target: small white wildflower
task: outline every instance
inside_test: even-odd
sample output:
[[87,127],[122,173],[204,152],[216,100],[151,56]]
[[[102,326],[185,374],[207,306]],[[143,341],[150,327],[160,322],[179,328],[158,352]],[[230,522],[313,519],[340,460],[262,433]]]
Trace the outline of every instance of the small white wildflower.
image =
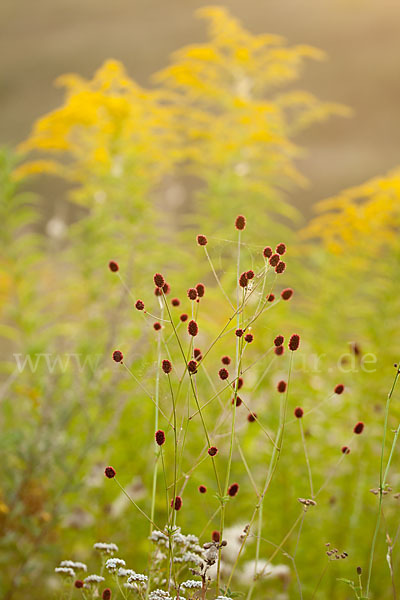
[[149,537],[150,540],[156,543],[164,543],[168,542],[168,536],[164,533],[160,531],[154,530]]
[[96,574],[91,574],[84,579],[84,584],[86,588],[92,584],[97,584],[102,582],[105,581],[105,578]]
[[149,600],[172,600],[171,595],[170,597],[169,593],[159,589],[155,589],[157,590],[152,591],[149,596]]
[[130,590],[137,590],[138,588],[137,584],[132,584],[128,582],[126,582],[122,585],[126,588]]
[[183,562],[187,562],[188,563],[192,562],[196,564],[198,564],[202,563],[202,561],[201,557],[190,551],[186,551],[183,555],[182,558]]
[[147,576],[143,574],[142,574],[135,573],[131,574],[128,580],[129,583],[137,582],[144,583],[148,580],[148,577]]
[[78,561],[65,560],[60,563],[60,567],[69,567],[73,569],[85,571],[86,573],[87,569],[87,565],[83,563]]
[[93,547],[101,553],[107,554],[111,554],[111,555],[118,551],[118,547],[113,543],[95,543]]
[[55,573],[56,573],[63,576],[75,578],[75,573],[73,569],[71,567],[67,567],[62,566],[55,568]]
[[134,574],[135,572],[131,569],[126,569],[122,567],[121,566],[118,570],[117,575],[119,577],[127,577]]
[[184,581],[181,585],[181,587],[185,588],[196,589],[200,589],[202,586],[202,582],[198,580],[186,580],[188,581]]
[[199,541],[198,537],[192,534],[188,534],[186,537],[187,542],[191,545],[196,545],[200,542]]
[[111,558],[106,561],[105,566],[107,570],[111,573],[115,573],[119,567],[125,567],[126,565],[125,561],[123,559],[115,558]]
[[233,600],[230,598],[225,596],[221,596],[221,595],[217,597],[216,600]]
[[180,533],[175,533],[173,537],[175,543],[179,544],[186,545],[186,536]]

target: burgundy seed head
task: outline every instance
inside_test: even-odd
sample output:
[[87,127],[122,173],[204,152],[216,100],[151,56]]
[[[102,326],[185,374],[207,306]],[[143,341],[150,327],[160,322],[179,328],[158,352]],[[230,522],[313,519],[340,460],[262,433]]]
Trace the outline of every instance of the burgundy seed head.
[[245,272],[244,272],[240,275],[239,279],[239,283],[240,287],[244,288],[247,287],[248,283],[247,273]]
[[293,334],[290,339],[289,342],[288,346],[291,351],[295,351],[299,348],[300,342],[300,336],[297,334]]
[[243,333],[243,329],[238,329],[235,331],[235,335],[238,337],[242,337],[244,332]]
[[294,411],[294,414],[296,418],[302,418],[304,413],[303,409],[300,407],[296,407]]
[[156,273],[154,276],[154,282],[156,286],[157,287],[161,288],[164,286],[165,282],[164,278],[160,273]]
[[162,430],[158,430],[157,432],[156,430],[155,437],[156,443],[160,446],[162,446],[165,442],[165,432]]
[[155,322],[153,325],[154,330],[158,331],[161,330],[162,327],[160,323],[159,322]]
[[257,418],[257,417],[256,413],[252,412],[250,413],[249,413],[247,418],[249,422],[255,422]]
[[220,532],[216,530],[215,529],[212,533],[212,540],[217,543],[220,541]]
[[269,264],[274,267],[280,262],[280,255],[275,253],[269,259]]
[[180,496],[176,496],[175,498],[175,502],[173,499],[171,502],[171,507],[173,506],[176,511],[179,511],[182,507],[182,499]]
[[362,569],[359,565],[356,570],[357,570],[357,574],[360,575],[362,574]]
[[207,491],[207,490],[206,486],[202,485],[201,484],[198,488],[198,491],[202,494],[206,493]]
[[[242,388],[243,384],[243,378],[241,377],[239,377],[237,381],[237,388],[238,390]],[[233,384],[233,387],[235,387],[235,381]]]
[[341,448],[341,452],[344,454],[349,454],[350,452],[350,448],[348,446],[344,446]]
[[110,479],[115,477],[116,473],[115,469],[111,466],[107,466],[109,467],[106,467],[104,472],[106,477]]
[[286,263],[283,261],[279,261],[275,268],[275,272],[279,274],[283,273],[286,267]]
[[246,225],[246,220],[244,216],[242,215],[238,215],[235,221],[235,226],[237,230],[244,230],[244,229]]
[[275,299],[275,295],[271,293],[272,294],[269,294],[266,298],[268,302],[273,302]]
[[189,288],[187,292],[187,296],[192,300],[196,300],[198,293],[197,295],[197,290],[194,288]]
[[171,289],[169,284],[168,283],[164,283],[164,285],[162,287],[163,291],[165,295],[169,294],[170,290]]
[[277,356],[279,356],[283,355],[284,351],[284,347],[283,345],[281,346],[275,347],[274,351]]
[[282,345],[284,342],[284,337],[281,335],[279,335],[275,337],[274,341],[274,345],[278,347],[278,346],[282,346]]
[[154,291],[154,295],[157,296],[162,296],[162,288],[159,287],[155,287]]
[[115,272],[117,272],[119,270],[119,266],[117,262],[112,260],[109,263],[109,267],[110,271]]
[[185,313],[184,313],[180,315],[180,319],[182,323],[183,322],[187,321],[188,317],[189,316]]
[[197,373],[197,368],[198,364],[196,360],[190,360],[188,363],[188,370],[189,372],[194,374]]
[[172,370],[172,366],[171,362],[167,359],[164,359],[162,362],[162,369],[164,373],[169,374]]
[[144,309],[145,306],[143,301],[141,300],[137,300],[136,304],[135,305],[136,309],[140,311]]
[[231,358],[227,355],[226,355],[221,358],[221,362],[225,365],[229,365],[231,362]]
[[263,250],[263,255],[265,258],[269,258],[271,257],[273,252],[272,253],[272,248],[268,246],[266,246]]
[[[240,406],[242,404],[242,400],[238,395],[236,398],[236,407]],[[235,398],[232,398],[232,399],[231,403],[234,404]]]
[[205,292],[205,288],[204,284],[200,283],[199,282],[196,286],[196,288],[197,294],[199,298],[204,297]]
[[197,242],[199,246],[206,246],[208,242],[207,237],[201,234],[197,236]]
[[282,381],[279,381],[277,385],[277,389],[279,393],[284,393],[286,391],[287,383],[285,381],[281,380]]
[[196,360],[201,361],[203,357],[202,358],[202,353],[200,348],[194,348],[193,353],[194,356]]
[[213,446],[208,449],[208,454],[213,457],[214,456],[218,453],[218,449],[214,446]]
[[247,343],[251,343],[254,339],[254,338],[253,334],[249,333],[245,335],[245,338],[244,338]]
[[229,376],[229,374],[226,368],[221,368],[218,373],[221,380],[224,380],[228,378]]
[[239,485],[238,483],[234,483],[230,485],[228,489],[228,495],[231,497],[235,497],[237,494],[239,489]]
[[353,430],[355,434],[361,434],[363,431],[364,427],[364,423],[362,422],[358,422],[354,427],[354,429]]
[[293,293],[293,289],[289,288],[285,288],[287,289],[282,290],[281,294],[281,298],[286,301],[287,300],[288,300],[292,297]]
[[253,279],[255,275],[253,270],[248,270],[246,273],[247,279],[249,280]]
[[197,336],[199,329],[197,323],[193,320],[191,320],[188,325],[188,333],[192,336],[194,337]]
[[123,355],[121,351],[117,350],[116,349],[113,353],[112,357],[114,361],[118,363],[123,361]]
[[286,251],[286,245],[283,243],[279,243],[276,247],[275,251],[280,255],[283,255]]
[[344,385],[342,384],[337,384],[334,389],[334,393],[338,394],[339,395],[343,393],[344,389]]
[[180,305],[180,300],[177,298],[173,298],[171,301],[172,306],[177,307]]
[[85,583],[81,580],[76,580],[74,584],[75,588],[79,588],[77,589],[83,588],[84,584]]
[[111,600],[112,593],[110,588],[105,588],[103,591],[102,596],[102,600]]

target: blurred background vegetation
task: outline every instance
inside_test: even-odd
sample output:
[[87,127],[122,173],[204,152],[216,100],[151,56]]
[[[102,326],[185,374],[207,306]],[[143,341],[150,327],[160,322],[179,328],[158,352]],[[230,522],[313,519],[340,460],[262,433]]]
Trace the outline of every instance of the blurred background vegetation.
[[[0,487],[0,586],[3,598],[52,598],[58,591],[52,572],[58,561],[69,557],[89,562],[94,541],[115,541],[132,568],[145,568],[148,528],[103,479],[104,464],[113,464],[135,499],[148,510],[153,460],[154,407],[130,377],[111,362],[112,349],[119,346],[135,374],[151,389],[156,371],[156,334],[133,308],[132,298],[143,298],[153,313],[159,309],[151,281],[154,271],[163,271],[187,313],[186,289],[202,279],[208,286],[201,312],[205,334],[198,342],[205,348],[231,315],[194,240],[199,231],[209,237],[209,251],[226,289],[233,293],[236,273],[233,226],[235,216],[243,211],[249,222],[242,253],[243,267],[260,268],[262,247],[284,241],[288,244],[288,267],[278,284],[296,289],[292,303],[280,303],[257,328],[253,356],[263,353],[277,333],[302,334],[301,365],[294,375],[292,404],[310,409],[330,396],[335,383],[345,382],[347,392],[326,402],[305,425],[313,471],[320,485],[336,463],[356,421],[364,420],[366,431],[304,522],[295,561],[308,598],[326,564],[326,541],[350,554],[327,571],[317,598],[350,598],[350,591],[338,578],[354,578],[357,565],[367,568],[377,504],[369,489],[377,487],[384,403],[399,353],[399,204],[400,174],[395,147],[398,135],[397,27],[400,10],[396,2],[267,3],[226,2],[210,10],[201,3],[59,3],[56,7],[42,1],[22,12],[11,2],[2,3],[3,43],[2,136],[0,205],[2,252],[0,262],[1,362],[1,456],[4,473]],[[298,428],[290,425],[286,447],[264,514],[266,538],[279,544],[299,512],[297,498],[307,496],[306,464],[294,458],[302,451]],[[393,542],[394,583],[400,584],[397,547],[399,464],[396,456],[374,566],[372,592],[377,599],[394,597],[386,555]],[[288,373],[285,355],[257,385],[264,368],[261,363],[245,385],[246,402],[273,428],[277,417],[276,380]],[[185,532],[200,533],[192,523],[205,523],[216,507],[201,508],[196,492],[198,483],[213,484],[207,467],[200,467],[187,489],[180,523]],[[228,510],[228,525],[244,525],[255,499],[239,456],[235,455],[233,477],[242,484],[236,510]],[[247,424],[245,413],[240,424],[243,448],[258,480],[265,469],[264,439]],[[299,597],[293,571],[289,580],[270,579],[258,584],[259,597]],[[201,431],[194,429],[183,470],[189,470],[202,443]],[[234,354],[234,340],[210,356],[216,375],[220,354]],[[107,268],[109,259],[118,260],[126,287]],[[394,403],[389,427],[397,427],[400,411]],[[18,370],[15,356],[34,361]],[[290,554],[296,550],[295,536],[284,549]],[[203,381],[202,394],[210,396],[209,382]],[[270,548],[266,542],[262,556],[269,557]],[[278,562],[293,564],[281,554]]]

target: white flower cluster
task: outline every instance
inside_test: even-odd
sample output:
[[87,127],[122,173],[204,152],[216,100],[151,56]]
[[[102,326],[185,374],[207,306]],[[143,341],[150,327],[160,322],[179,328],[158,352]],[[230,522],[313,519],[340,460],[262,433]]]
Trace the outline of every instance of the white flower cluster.
[[73,569],[70,567],[61,566],[56,568],[55,569],[55,573],[59,574],[63,576],[70,577],[75,577],[75,573]]
[[103,582],[104,580],[105,582],[105,578],[96,574],[91,574],[84,579],[84,587],[89,587],[93,584],[98,584]]
[[221,595],[217,597],[216,600],[232,600],[232,599],[225,596],[221,596]]
[[134,574],[136,573],[131,569],[126,569],[122,567],[121,566],[118,570],[117,575],[119,577],[127,577]]
[[111,558],[106,561],[105,566],[109,573],[114,573],[118,570],[117,569],[121,567],[125,567],[126,565],[125,561],[123,559],[115,558]]
[[181,585],[182,588],[195,589],[200,589],[202,586],[202,582],[198,580],[186,580],[188,581],[184,581]]
[[156,530],[154,530],[149,537],[149,539],[155,543],[159,543],[166,544],[168,541],[168,536],[164,533],[160,531]]
[[118,547],[113,543],[95,543],[93,547],[101,553],[111,555],[118,551]]
[[83,563],[78,561],[65,560],[60,563],[60,567],[68,567],[74,570],[81,570],[86,572],[87,570],[87,565]]
[[146,575],[133,572],[129,577],[128,582],[132,584],[132,583],[137,582],[144,583],[148,581],[148,577]]
[[182,555],[183,562],[190,563],[194,563],[198,565],[203,562],[202,561],[202,557],[198,555],[193,552],[189,551],[187,551]]
[[171,595],[170,597],[169,593],[159,589],[155,589],[157,590],[152,591],[149,596],[149,600],[172,600]]

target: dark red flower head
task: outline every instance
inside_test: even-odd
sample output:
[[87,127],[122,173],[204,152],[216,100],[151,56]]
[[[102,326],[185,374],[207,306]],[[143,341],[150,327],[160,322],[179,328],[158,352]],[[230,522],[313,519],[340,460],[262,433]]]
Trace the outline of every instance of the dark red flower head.
[[196,321],[192,320],[191,320],[188,325],[188,333],[192,336],[194,337],[198,335],[199,329],[197,324]]
[[283,355],[284,351],[284,345],[275,347],[274,351],[277,356],[279,356]]
[[165,295],[169,294],[170,290],[171,289],[169,284],[165,282],[163,286],[162,285],[162,289]]
[[154,330],[158,331],[161,330],[162,327],[160,323],[159,322],[155,322],[153,325]]
[[157,432],[156,430],[155,437],[156,443],[160,446],[162,446],[165,442],[166,437],[165,436],[165,432],[162,430],[158,430]]
[[269,259],[269,264],[274,267],[280,262],[280,255],[275,253]]
[[237,329],[235,332],[235,335],[238,337],[242,337],[244,332],[243,329],[239,329],[241,328]]
[[213,457],[214,456],[218,453],[218,449],[214,446],[211,446],[208,450],[208,454]]
[[77,589],[83,588],[84,584],[85,583],[81,580],[76,580],[74,583],[75,588],[79,588]]
[[202,358],[202,353],[200,348],[194,348],[193,350],[193,354],[196,359],[200,361]]
[[220,541],[220,532],[216,530],[215,529],[212,533],[212,540],[217,543]]
[[164,286],[165,282],[164,278],[160,273],[156,273],[154,276],[154,282],[157,287],[161,288]]
[[302,418],[304,413],[303,409],[300,407],[296,407],[294,411],[294,414],[296,418]]
[[254,339],[254,338],[253,334],[249,333],[245,335],[245,338],[244,338],[247,343],[251,343]]
[[281,294],[281,298],[286,301],[290,299],[292,297],[293,293],[293,289],[289,288],[285,288],[287,289],[282,290]]
[[361,422],[356,423],[353,430],[355,434],[361,434],[363,431],[364,427],[364,423],[360,421]]
[[144,309],[145,306],[143,301],[141,300],[137,300],[136,304],[135,305],[136,309],[140,311]]
[[[239,377],[237,381],[237,388],[238,390],[242,388],[243,384],[243,378],[241,377]],[[236,384],[236,382],[233,382],[232,387],[235,388]]]
[[198,491],[202,494],[203,494],[207,492],[207,487],[205,485],[201,485],[198,487]]
[[157,296],[162,296],[162,288],[160,287],[155,287],[154,291],[154,295]]
[[188,317],[189,316],[185,313],[184,313],[180,315],[180,319],[182,323],[183,322],[187,321]]
[[198,293],[197,295],[197,290],[194,288],[189,288],[187,292],[187,294],[188,298],[192,300],[196,300]]
[[279,335],[275,337],[274,341],[274,345],[278,347],[278,346],[282,346],[282,345],[284,342],[284,337],[281,335]]
[[286,251],[286,245],[283,243],[279,243],[276,247],[275,251],[280,255],[283,255]]
[[246,273],[247,279],[249,280],[253,279],[255,275],[253,270],[248,270]]
[[237,494],[239,489],[239,485],[238,483],[234,483],[230,485],[228,489],[228,495],[231,497],[235,497]]
[[299,348],[300,342],[300,336],[297,334],[293,334],[290,338],[288,346],[291,351],[295,351]]
[[244,216],[242,215],[238,215],[235,221],[235,226],[237,230],[244,230],[244,229],[246,225],[246,220]]
[[266,298],[268,302],[273,302],[275,299],[275,295],[271,293],[272,294],[269,294]]
[[164,373],[169,374],[172,370],[172,366],[171,362],[167,359],[164,359],[162,362],[162,369]]
[[102,596],[102,600],[111,600],[112,593],[110,588],[105,588],[103,591]]
[[[242,403],[242,399],[238,396],[236,396],[236,407],[240,406]],[[232,398],[232,399],[231,403],[234,404],[235,398]]]
[[111,479],[115,477],[116,473],[115,469],[111,466],[107,466],[109,467],[106,467],[104,472],[106,477]]
[[182,499],[180,496],[176,496],[175,498],[175,502],[173,499],[171,502],[171,507],[173,506],[176,511],[179,511],[182,507]]
[[198,364],[196,360],[190,360],[188,363],[188,371],[193,374],[197,373],[197,370]]
[[269,258],[271,257],[273,252],[272,253],[272,248],[268,246],[266,246],[263,250],[263,255],[265,258]]
[[239,279],[239,283],[240,287],[244,288],[247,287],[248,283],[247,273],[245,272],[244,272],[240,275]]
[[277,387],[278,392],[283,393],[286,391],[287,383],[284,381],[282,380],[278,382]]
[[334,393],[338,394],[339,395],[343,393],[344,389],[344,385],[342,384],[337,384],[334,389]]
[[203,283],[199,283],[196,285],[196,289],[198,297],[200,298],[204,297],[205,291],[205,287]]
[[172,306],[177,307],[180,305],[180,300],[177,298],[173,298],[171,301]]
[[226,368],[221,368],[218,373],[221,380],[225,380],[226,379],[229,377],[229,373]]
[[227,355],[226,355],[221,358],[221,362],[225,365],[229,365],[231,362],[231,358]]
[[118,363],[123,361],[123,355],[121,351],[117,350],[116,349],[113,353],[112,357],[114,361]]
[[117,272],[119,270],[119,266],[117,262],[112,260],[109,263],[109,267],[110,271],[115,272]]
[[247,418],[249,422],[255,422],[257,418],[257,417],[256,413],[252,412],[250,413],[249,413]]
[[350,452],[350,448],[348,446],[344,446],[341,448],[341,452],[344,454],[349,454]]
[[198,245],[203,246],[207,245],[208,241],[206,236],[200,234],[200,235],[197,236],[197,241]]
[[275,272],[279,274],[283,273],[286,267],[286,263],[283,261],[279,261],[275,268]]

